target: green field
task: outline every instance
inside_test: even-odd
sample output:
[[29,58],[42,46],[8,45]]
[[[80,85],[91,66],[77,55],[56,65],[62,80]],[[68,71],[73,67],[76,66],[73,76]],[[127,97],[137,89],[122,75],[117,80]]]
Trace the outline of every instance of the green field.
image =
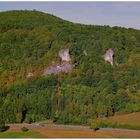
[[140,130],[140,112],[136,112],[134,113],[127,114],[121,115],[116,115],[111,117],[103,118],[94,119],[93,121],[94,122],[90,124],[94,127],[96,126],[100,128],[120,128],[125,129],[136,130]]
[[122,115],[118,115],[111,117],[108,118],[109,121],[115,122],[119,124],[121,129],[122,128],[137,130],[140,130],[140,112],[135,112],[133,113]]
[[118,115],[111,117],[108,118],[108,120],[115,122],[117,122],[123,124],[133,125],[138,126],[140,127],[140,112],[133,112],[135,113],[131,113],[122,115]]
[[3,132],[5,133],[0,133],[0,138],[46,138],[46,137],[38,132]]

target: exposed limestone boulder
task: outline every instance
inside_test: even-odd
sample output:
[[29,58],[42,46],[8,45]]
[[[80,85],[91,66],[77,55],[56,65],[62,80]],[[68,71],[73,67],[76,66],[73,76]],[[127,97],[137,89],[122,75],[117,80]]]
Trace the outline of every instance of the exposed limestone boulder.
[[72,71],[73,67],[73,65],[71,61],[71,59],[69,53],[69,49],[62,49],[64,50],[60,50],[59,53],[58,53],[62,60],[60,64],[55,64],[57,63],[53,62],[52,63],[48,68],[43,71],[43,75],[52,74],[58,74],[59,72],[63,72],[67,73]]
[[113,59],[115,54],[112,49],[108,49],[105,54],[104,56],[104,60],[107,62],[109,62],[113,67]]
[[69,53],[69,49],[63,49],[59,51],[59,56],[61,57],[62,61],[71,61]]
[[73,64],[70,62],[62,62],[60,65],[56,64],[55,65],[53,64],[49,67],[43,71],[43,75],[54,74],[58,74],[59,72],[63,72],[67,73],[72,71],[73,67]]
[[62,62],[60,66],[59,67],[59,71],[61,72],[65,72],[66,73],[71,72],[73,68],[73,64],[70,62]]
[[[60,64],[55,63],[57,62],[52,61],[51,65],[45,69],[43,71],[43,75],[56,74],[58,74],[60,72],[68,73],[72,71],[74,66],[71,61],[71,59],[69,53],[69,49],[62,49],[64,50],[60,50],[58,54],[61,58],[62,59]],[[30,72],[27,74],[27,78],[34,76],[34,73]]]
[[49,66],[51,67],[49,67],[43,71],[43,75],[52,74],[57,74],[58,72],[58,67],[57,69],[58,65],[53,61],[51,65]]
[[29,78],[35,75],[31,72],[28,72],[27,76],[25,77]]

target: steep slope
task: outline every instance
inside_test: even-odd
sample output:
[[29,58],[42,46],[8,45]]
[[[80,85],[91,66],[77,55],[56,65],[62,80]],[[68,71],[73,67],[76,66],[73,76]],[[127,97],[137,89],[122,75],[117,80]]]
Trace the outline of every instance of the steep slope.
[[[0,108],[4,118],[8,122],[34,121],[46,118],[50,118],[57,122],[66,123],[87,123],[88,119],[104,116],[108,116],[113,115],[117,112],[132,112],[140,110],[140,96],[139,92],[140,88],[140,32],[139,30],[120,28],[121,27],[98,26],[74,24],[51,15],[36,11],[9,11],[0,13],[0,95]],[[62,50],[67,50],[68,49],[71,60],[70,64],[74,65],[73,70],[65,74],[65,71],[54,74],[48,74],[42,75],[43,71],[51,67],[52,62],[55,62],[56,66],[57,67],[67,66],[65,62],[62,63],[59,54]],[[108,63],[104,59],[105,54],[107,54],[108,50],[112,50],[107,59]]]
[[136,126],[140,126],[140,112],[136,112],[132,113],[123,115],[118,115],[111,117],[109,117],[110,122],[111,121],[120,123],[125,124]]

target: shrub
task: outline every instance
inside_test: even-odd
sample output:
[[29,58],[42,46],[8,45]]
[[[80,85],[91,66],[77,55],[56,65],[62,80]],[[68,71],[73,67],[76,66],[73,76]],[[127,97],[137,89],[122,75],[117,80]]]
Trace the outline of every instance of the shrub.
[[93,120],[91,124],[91,127],[89,127],[95,131],[99,130],[100,127],[99,122],[98,120]]
[[2,132],[6,130],[6,128],[5,124],[0,124],[0,132]]
[[6,127],[4,121],[0,120],[0,132],[2,132],[6,130]]
[[32,123],[32,118],[28,115],[27,114],[24,122],[27,123]]
[[24,132],[27,132],[29,129],[25,127],[23,127],[20,129]]
[[26,123],[30,123],[42,120],[45,120],[46,119],[44,115],[32,114],[27,114],[25,119],[24,122]]
[[21,123],[22,117],[22,113],[17,113],[16,116],[16,121],[17,123]]

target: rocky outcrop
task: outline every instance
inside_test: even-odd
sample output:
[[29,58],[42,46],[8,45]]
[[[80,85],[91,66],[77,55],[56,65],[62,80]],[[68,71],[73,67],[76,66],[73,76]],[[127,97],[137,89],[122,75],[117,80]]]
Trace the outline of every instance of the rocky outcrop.
[[58,65],[53,61],[51,65],[43,71],[43,75],[52,74],[57,74],[58,72],[58,67],[57,69]]
[[69,49],[63,49],[59,51],[59,56],[61,57],[62,61],[71,61],[69,53]]
[[115,54],[112,49],[108,49],[105,54],[104,56],[103,56],[105,61],[108,62],[113,66],[113,61]]
[[[71,61],[70,55],[69,53],[69,49],[64,49],[60,50],[58,54],[61,58],[61,63],[59,64],[53,61],[52,62],[50,66],[43,70],[42,75],[57,74],[61,72],[68,73],[72,71],[74,66]],[[29,78],[35,75],[34,74],[33,72],[28,72],[27,76],[25,77]]]
[[54,74],[58,74],[60,72],[68,73],[71,72],[74,66],[71,61],[71,59],[69,53],[69,49],[62,49],[64,50],[60,50],[58,54],[61,58],[62,59],[60,64],[58,64],[54,62],[52,62],[52,64],[47,68],[43,71],[43,75]]
[[62,62],[60,66],[58,66],[58,70],[59,72],[63,72],[68,73],[72,71],[74,64],[73,66],[72,62]]
[[25,77],[29,78],[35,75],[31,72],[28,72],[27,76]]

